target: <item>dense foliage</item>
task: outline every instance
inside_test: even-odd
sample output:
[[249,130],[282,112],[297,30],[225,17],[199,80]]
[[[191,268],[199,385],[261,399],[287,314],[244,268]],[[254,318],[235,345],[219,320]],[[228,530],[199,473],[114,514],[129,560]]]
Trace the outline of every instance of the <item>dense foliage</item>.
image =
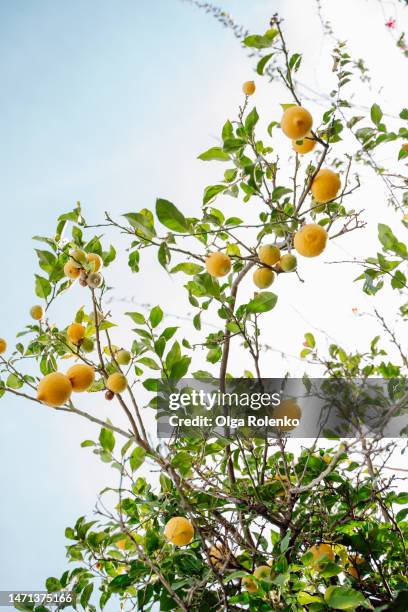
[[[145,312],[127,312],[134,339],[125,347],[114,346],[115,316],[105,306],[109,288],[100,274],[116,259],[115,249],[85,221],[80,205],[60,217],[53,237],[36,237],[40,271],[35,278],[35,292],[45,305],[20,335],[16,348],[0,355],[1,395],[14,394],[41,404],[36,395],[39,379],[61,369],[66,357],[91,368],[96,376],[88,393],[119,405],[128,425],[102,420],[70,398],[54,409],[75,414],[100,426],[99,438],[81,443],[118,472],[118,487],[101,492],[94,521],[82,517],[66,531],[69,568],[60,578],[47,578],[48,591],[73,590],[76,597],[75,609],[101,610],[114,594],[130,609],[149,610],[158,603],[161,610],[407,610],[408,598],[406,539],[408,494],[395,491],[394,477],[386,472],[386,461],[397,445],[390,439],[360,437],[328,442],[312,441],[308,447],[292,450],[285,433],[272,440],[176,438],[160,446],[144,425],[146,411],[156,410],[159,380],[177,381],[186,376],[216,379],[225,390],[231,345],[242,347],[242,377],[273,377],[274,372],[262,369],[261,324],[277,304],[281,274],[302,275],[302,258],[287,272],[279,263],[284,255],[295,255],[296,236],[305,224],[318,224],[332,240],[352,231],[364,231],[364,213],[349,207],[347,197],[360,187],[358,164],[368,163],[388,187],[390,203],[397,211],[407,206],[406,179],[397,175],[398,190],[374,160],[376,149],[395,141],[397,161],[408,157],[408,110],[401,110],[399,129],[388,129],[380,106],[374,102],[367,116],[355,115],[345,92],[354,77],[355,65],[343,44],[336,44],[333,54],[337,84],[321,117],[315,117],[310,137],[316,145],[309,157],[292,152],[285,171],[278,160],[286,153],[278,148],[281,117],[272,117],[265,135],[258,134],[260,116],[266,112],[252,105],[252,94],[246,94],[234,119],[227,120],[221,130],[221,144],[202,153],[198,159],[223,163],[225,168],[219,180],[204,190],[201,215],[191,218],[166,199],[158,198],[154,211],[144,208],[115,219],[109,215],[98,225],[125,236],[130,270],[138,274],[146,250],[154,249],[163,272],[185,277],[186,303],[194,309],[193,327],[200,332],[206,312],[216,312],[220,326],[194,345],[178,328],[167,325],[163,304]],[[367,352],[349,354],[340,346],[332,345],[327,356],[318,349],[314,335],[307,332],[301,358],[320,363],[324,376],[348,379],[371,376],[393,379],[406,376],[407,356],[386,321],[377,320],[401,356],[400,362],[390,361],[377,333]],[[288,98],[282,102],[282,112],[302,104],[295,81],[303,56],[288,50],[280,21],[275,16],[264,35],[246,35],[242,44],[256,54],[257,74],[280,80],[287,88]],[[379,225],[380,253],[362,262],[364,291],[375,296],[387,281],[406,298],[407,247],[402,235],[407,225],[405,218],[398,238],[386,224]],[[47,317],[55,301],[63,298],[74,282],[82,282],[86,305],[61,329]],[[317,174],[329,165],[340,175],[341,189],[323,202],[310,197]],[[277,291],[255,289],[249,301],[240,300],[239,288],[255,270],[263,267],[273,272]],[[215,201],[225,195],[258,206],[257,223],[226,214]],[[186,546],[175,546],[163,533],[169,519],[187,516],[195,536]],[[231,272],[223,277],[208,273],[208,254],[222,251],[231,261]],[[259,247],[271,243],[280,249],[280,260],[268,266],[259,260]],[[355,134],[356,150],[343,157],[335,149],[347,129]],[[194,371],[194,354],[205,346],[208,371]],[[110,377],[118,372],[127,377],[127,390],[118,393]],[[397,397],[393,414],[406,414],[406,393]],[[40,377],[23,372],[28,359],[38,363]],[[82,261],[82,253],[99,255],[102,267],[89,258]],[[142,475],[142,465],[159,474],[156,479]],[[150,399],[142,406],[138,400],[141,386]],[[328,544],[322,557],[315,553],[320,544]],[[399,316],[408,317],[408,307],[404,301]],[[99,588],[97,608],[92,602]]]

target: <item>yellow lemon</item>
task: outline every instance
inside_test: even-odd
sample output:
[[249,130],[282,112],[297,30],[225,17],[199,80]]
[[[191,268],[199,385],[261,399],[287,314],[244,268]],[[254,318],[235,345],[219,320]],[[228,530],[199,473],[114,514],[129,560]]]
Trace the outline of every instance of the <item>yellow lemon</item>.
[[253,281],[256,286],[261,289],[264,289],[268,287],[273,283],[275,274],[270,268],[261,267],[256,270],[253,275]]
[[228,274],[231,268],[231,260],[229,256],[221,252],[216,252],[209,255],[206,259],[206,268],[209,274],[214,277],[222,277]]
[[119,394],[124,392],[128,385],[126,377],[122,373],[116,372],[109,376],[107,380],[106,385],[107,389],[113,393]]
[[72,323],[67,329],[67,336],[69,340],[72,344],[79,344],[84,337],[85,335],[85,327],[78,323]]
[[95,372],[93,367],[89,365],[85,364],[78,364],[73,366],[67,371],[66,375],[70,381],[72,386],[73,391],[78,392],[83,392],[89,389],[92,385],[94,381],[95,377]]
[[322,568],[322,564],[329,561],[334,563],[335,558],[335,554],[331,546],[325,543],[321,543],[314,546],[310,548],[308,552],[313,554],[313,563],[314,567],[318,570]]
[[30,316],[35,320],[41,320],[43,317],[44,313],[43,309],[41,305],[34,305],[30,310]]
[[281,122],[281,128],[285,135],[293,140],[303,139],[311,130],[313,122],[313,118],[309,111],[301,106],[291,106],[285,110]]
[[94,253],[87,253],[86,258],[89,265],[90,263],[93,272],[98,272],[101,268],[103,264],[101,257],[98,254]]
[[294,247],[298,253],[305,257],[315,257],[321,254],[325,249],[328,238],[327,232],[321,225],[315,224],[306,224],[294,235]]
[[300,154],[306,154],[313,151],[316,145],[316,142],[313,137],[310,131],[304,138],[300,139],[296,139],[292,140],[292,147],[294,151]]
[[167,523],[165,527],[164,533],[166,538],[173,544],[177,546],[185,546],[191,542],[194,536],[194,529],[192,523],[188,519],[184,517],[177,516],[170,519]]
[[[300,407],[294,400],[290,399],[282,400],[279,405],[274,408],[273,413],[273,418],[278,419],[283,419],[292,420],[292,421],[296,419],[300,421],[302,413]],[[286,432],[293,430],[296,426],[292,424],[285,425],[284,422],[282,425],[276,426],[279,431]]]
[[64,266],[64,275],[73,280],[77,279],[80,275],[80,268],[79,268],[69,260]]
[[249,96],[254,94],[256,89],[256,85],[255,85],[254,81],[247,81],[243,83],[242,89],[245,95]]
[[341,182],[339,174],[329,169],[321,169],[316,175],[311,186],[311,192],[316,201],[320,203],[325,203],[336,198],[337,195],[341,187]]
[[271,266],[275,265],[281,257],[280,250],[277,246],[271,244],[269,245],[264,245],[259,248],[258,255],[259,261],[264,264]]
[[68,377],[61,373],[57,372],[53,372],[42,379],[39,384],[37,390],[37,399],[46,404],[52,407],[56,407],[61,406],[67,402],[71,395],[72,391],[72,386]]

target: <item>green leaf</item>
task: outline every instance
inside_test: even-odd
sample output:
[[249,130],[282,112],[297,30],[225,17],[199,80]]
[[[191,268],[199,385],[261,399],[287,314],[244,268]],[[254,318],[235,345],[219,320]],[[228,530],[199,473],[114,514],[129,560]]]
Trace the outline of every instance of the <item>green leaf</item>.
[[60,590],[61,590],[62,586],[60,582],[57,578],[51,577],[49,577],[46,581],[46,588],[48,592],[56,592]]
[[230,161],[230,156],[222,148],[218,147],[212,147],[198,156],[198,159],[205,161],[210,161],[214,160],[223,161]]
[[247,141],[243,138],[226,138],[224,142],[224,149],[225,151],[234,152],[238,151],[247,145]]
[[172,365],[170,373],[170,379],[174,380],[178,380],[186,375],[188,369],[191,362],[191,358],[187,356],[183,356],[182,358]]
[[36,295],[40,298],[45,299],[50,295],[52,289],[51,286],[50,282],[46,279],[38,275],[35,275],[35,291]]
[[272,46],[274,40],[278,34],[278,30],[274,29],[270,29],[263,35],[252,35],[248,36],[243,40],[243,44],[249,47],[259,49],[267,48]]
[[222,347],[218,346],[215,348],[210,349],[207,355],[207,361],[211,363],[216,363],[221,359],[222,355]]
[[331,607],[338,610],[346,610],[353,609],[359,606],[370,607],[367,603],[362,593],[351,588],[338,586],[330,586],[326,591],[324,597],[326,602]]
[[308,347],[313,348],[315,347],[315,339],[312,333],[305,333],[305,340],[307,344]]
[[171,462],[172,466],[179,470],[180,474],[184,476],[188,475],[190,471],[193,459],[189,452],[183,450],[177,453]]
[[125,314],[130,317],[131,317],[133,321],[137,324],[141,324],[142,325],[146,323],[145,318],[143,315],[143,314],[136,312],[126,312]]
[[397,270],[393,276],[391,283],[391,286],[395,289],[402,289],[406,287],[407,281],[406,277],[401,271]]
[[222,137],[223,141],[224,141],[229,138],[233,137],[234,132],[233,127],[233,126],[230,120],[227,120],[223,127],[222,132]]
[[246,118],[245,123],[245,127],[247,132],[250,133],[252,132],[259,119],[259,116],[257,111],[255,107],[254,108],[254,109],[250,112]]
[[130,456],[130,465],[132,472],[133,472],[139,468],[143,463],[145,459],[146,453],[144,449],[140,447],[136,447]]
[[151,311],[149,317],[150,322],[152,327],[154,328],[158,326],[162,320],[163,318],[163,312],[160,306],[155,306]]
[[404,259],[408,257],[408,253],[406,245],[398,241],[396,237],[393,233],[390,227],[384,224],[378,224],[378,236],[380,241],[386,250],[393,251]]
[[273,55],[273,53],[272,53],[265,56],[258,62],[256,70],[258,74],[262,76],[264,74],[264,70],[267,64],[272,57]]
[[204,191],[203,202],[203,204],[207,204],[211,201],[219,194],[225,191],[228,188],[224,185],[214,185],[212,186],[207,186]]
[[383,112],[378,104],[373,104],[371,108],[371,119],[377,127],[380,123],[383,116]]
[[12,373],[8,377],[6,382],[6,386],[12,389],[18,389],[22,387],[24,383],[18,376]]
[[184,262],[186,263],[181,263],[177,265],[170,270],[170,274],[171,273],[183,272],[188,275],[192,275],[192,276],[199,273],[203,270],[203,266],[197,265],[199,264]]
[[85,440],[81,443],[81,447],[83,448],[93,446],[95,446],[95,442],[91,440]]
[[171,348],[166,357],[166,366],[168,370],[171,370],[172,366],[178,361],[181,359],[181,353],[180,346],[178,342],[179,341],[175,341]]
[[317,596],[310,595],[309,593],[300,591],[297,595],[298,603],[303,606],[313,603],[320,603],[322,602],[322,598]]
[[140,252],[137,250],[134,251],[129,253],[128,264],[132,272],[136,272],[135,273],[139,271]]
[[255,298],[250,301],[247,306],[247,313],[261,313],[266,312],[271,310],[275,307],[278,298],[277,295],[271,292],[261,292],[256,295]]
[[113,451],[115,444],[115,440],[114,435],[112,431],[108,429],[102,428],[100,433],[99,440],[101,445],[103,449],[108,451],[111,452]]
[[399,117],[404,120],[408,120],[408,108],[405,108],[400,112]]
[[143,357],[137,360],[137,362],[142,364],[146,366],[151,369],[156,370],[160,370],[160,366],[151,358],[147,357]]
[[128,213],[123,215],[128,221],[131,226],[136,230],[139,235],[151,238],[156,235],[152,219],[146,214],[140,213]]
[[174,204],[164,199],[156,199],[156,213],[159,220],[164,226],[173,231],[184,233],[188,233],[189,227],[186,219],[182,213],[177,208]]
[[93,591],[94,586],[92,582],[91,581],[84,589],[81,596],[80,600],[81,606],[85,609],[87,609],[88,603]]
[[166,242],[164,241],[163,241],[160,246],[158,250],[158,260],[161,265],[166,269],[167,266],[170,262],[171,258],[171,254],[168,246]]
[[302,55],[298,53],[294,53],[290,58],[289,63],[289,68],[295,72],[297,72],[300,66],[302,59]]

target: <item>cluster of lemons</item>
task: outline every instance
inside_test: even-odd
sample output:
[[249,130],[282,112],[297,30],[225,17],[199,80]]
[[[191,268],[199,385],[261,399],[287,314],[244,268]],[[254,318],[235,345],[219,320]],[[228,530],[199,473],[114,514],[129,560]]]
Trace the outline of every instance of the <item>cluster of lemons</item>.
[[[92,386],[95,380],[95,368],[91,365],[83,363],[74,365],[64,374],[60,372],[53,372],[45,376],[39,383],[37,390],[37,399],[51,407],[58,407],[63,405],[70,399],[72,392],[84,392],[89,390]],[[105,384],[106,392],[105,396],[109,401],[117,394],[123,393],[128,388],[128,382],[126,376],[120,371],[116,371],[106,377]],[[93,345],[92,339],[85,338],[85,327],[78,323],[73,323],[67,329],[66,335],[68,340],[74,345],[79,346],[87,340]],[[131,360],[131,352],[121,349],[114,353],[114,362],[116,366],[128,365]]]
[[[89,390],[95,382],[95,368],[88,363],[74,365],[65,373],[53,372],[42,378],[37,387],[37,399],[49,406],[54,407],[62,406],[68,402],[73,392],[81,393]],[[73,280],[79,279],[80,284],[94,289],[100,287],[103,282],[103,277],[99,272],[103,264],[102,259],[97,253],[86,253],[79,249],[72,249],[70,253],[70,257],[64,267],[65,276]],[[92,338],[86,336],[86,329],[84,325],[74,322],[66,329],[66,340],[78,350],[88,353],[94,351],[94,342]],[[106,377],[105,383],[106,391],[106,399],[112,400],[114,395],[123,393],[128,385],[126,376],[119,370]],[[129,351],[122,349],[115,350],[113,361],[116,366],[127,366],[130,362],[132,357]],[[34,305],[30,310],[31,317],[36,321],[41,321],[44,316],[44,308],[40,305]],[[7,351],[7,342],[0,337],[0,355]]]
[[[307,552],[312,555],[311,564],[312,568],[317,571],[321,571],[327,562],[334,562],[336,554],[340,557],[345,571],[355,578],[360,578],[359,566],[364,563],[364,559],[360,556],[356,554],[348,555],[346,548],[341,545],[332,545],[325,543],[320,543],[311,547]],[[164,532],[166,538],[169,542],[178,547],[186,546],[191,543],[194,537],[194,528],[192,522],[187,518],[180,516],[175,516],[169,520],[166,524]],[[242,578],[242,583],[245,589],[250,592],[256,592],[259,588],[256,580],[266,580],[271,577],[272,569],[269,565],[260,565],[254,570],[253,574],[249,574]],[[215,569],[220,570],[224,569],[232,559],[232,555],[228,548],[221,544],[209,548],[209,559],[211,564]]]
[[95,253],[87,253],[80,249],[74,249],[70,251],[70,257],[64,267],[64,275],[72,280],[80,279],[79,280],[80,285],[85,287],[87,286],[94,289],[101,287],[103,283],[103,275],[99,272],[103,265],[102,257]]
[[[295,255],[291,253],[287,253],[282,255],[278,246],[271,244],[260,246],[258,253],[258,266],[253,275],[253,281],[256,286],[261,289],[269,287],[274,281],[276,272],[292,272],[296,270],[297,266],[297,260]],[[312,223],[303,226],[294,236],[294,249],[301,255],[305,257],[315,257],[321,254],[324,250],[326,246],[328,238],[328,232],[320,225]],[[225,276],[230,272],[232,265],[232,261],[228,254],[221,251],[217,251],[209,254],[206,258],[205,264],[208,273],[212,276],[218,278]]]
[[[291,139],[294,150],[298,153],[303,154],[311,152],[315,147],[317,142],[312,133],[313,118],[308,110],[298,105],[294,105],[286,109],[281,120],[281,127],[284,134]],[[258,256],[258,266],[253,275],[253,282],[259,289],[265,289],[273,283],[276,272],[292,272],[296,270],[297,262],[295,255],[289,253],[282,255],[278,246],[270,244],[259,247]],[[315,223],[304,224],[294,237],[294,249],[301,255],[309,258],[319,256],[325,249],[328,238],[327,232],[323,226]],[[316,174],[311,184],[311,192],[318,207],[336,198],[341,186],[341,180],[337,173],[327,168],[322,168]],[[219,278],[225,276],[230,272],[232,265],[229,255],[220,251],[209,254],[206,259],[206,269],[211,276]],[[246,81],[243,86],[244,93],[248,96],[255,92],[256,87],[254,81]]]

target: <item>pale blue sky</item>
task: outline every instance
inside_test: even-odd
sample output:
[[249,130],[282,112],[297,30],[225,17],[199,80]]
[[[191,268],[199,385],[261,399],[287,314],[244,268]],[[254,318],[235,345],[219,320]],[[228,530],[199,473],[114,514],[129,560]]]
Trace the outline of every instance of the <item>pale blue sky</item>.
[[[236,41],[209,17],[176,0],[96,0],[61,2],[50,0],[5,1],[0,3],[0,168],[1,240],[4,270],[0,304],[0,335],[10,339],[28,322],[27,311],[34,300],[33,274],[36,264],[31,236],[52,233],[57,215],[69,209],[80,198],[90,219],[100,220],[106,208],[115,214],[151,205],[160,190],[170,196],[176,187],[168,180],[172,166],[178,182],[189,181],[182,171],[182,165],[191,162],[208,141],[209,131],[203,122],[191,125],[192,110],[217,107],[218,85],[229,73],[229,61],[250,68]],[[77,425],[52,412],[6,397],[0,402],[0,479],[2,490],[0,510],[0,589],[41,589],[48,575],[60,575],[66,569],[64,529],[82,514],[91,514],[96,495],[111,476],[109,469],[78,445],[83,438],[97,435],[91,427]],[[266,2],[224,1],[225,8],[233,7],[237,17],[263,28],[265,19],[259,19],[259,11],[267,15]],[[62,308],[68,309],[73,300],[68,297]],[[196,142],[191,138],[194,128],[199,135]]]
[[[203,186],[219,178],[219,170],[196,162],[196,155],[213,144],[222,124],[242,100],[241,83],[252,76],[252,66],[235,39],[206,14],[176,0],[72,0],[68,3],[51,0],[4,0],[0,4],[0,165],[1,238],[3,271],[0,305],[0,335],[11,339],[28,321],[27,312],[34,301],[33,272],[37,267],[31,236],[53,232],[57,215],[69,209],[77,199],[83,202],[85,214],[91,221],[101,221],[105,209],[115,214],[152,206],[157,195],[176,201],[187,213],[197,211]],[[24,402],[4,397],[0,402],[0,481],[3,493],[0,508],[0,589],[40,589],[49,575],[59,576],[66,569],[64,529],[82,514],[91,515],[97,492],[115,477],[88,451],[79,448],[82,439],[98,436],[94,428]],[[374,336],[364,321],[352,319],[351,307],[365,303],[358,285],[349,286],[356,273],[342,271],[335,280],[323,263],[319,269],[327,294],[321,295],[322,281],[307,268],[308,292],[288,284],[293,304],[303,304],[301,317],[282,299],[275,315],[282,318],[291,315],[291,335],[280,325],[273,329],[273,341],[279,347],[290,341],[289,353],[297,353],[310,318],[335,334],[345,330],[340,340]],[[294,50],[308,50],[305,60],[309,83],[322,88],[319,78],[331,72],[319,72],[318,63],[329,43],[323,41],[314,10],[314,0],[219,0],[237,19],[257,31],[263,31],[271,14],[283,5]],[[349,11],[341,9],[342,3],[330,3],[341,37],[350,36],[358,54],[388,54],[397,74],[407,67],[384,30],[382,14],[365,0],[347,0]],[[154,286],[149,268],[139,282],[127,276],[122,295],[140,295],[140,300],[159,301],[173,287],[163,274]],[[260,83],[258,93],[264,114],[289,99]],[[377,55],[378,79],[390,104],[398,97],[392,89],[392,73]],[[372,177],[368,179],[363,201],[378,211],[385,198]],[[83,298],[73,291],[51,315],[66,320]],[[375,229],[364,236],[372,245],[351,237],[342,242],[341,249],[370,250],[376,242]],[[344,282],[344,305],[332,302],[338,283]],[[358,10],[370,36],[365,40],[360,33]],[[309,7],[299,28],[299,5]],[[321,308],[316,318],[316,294]]]

